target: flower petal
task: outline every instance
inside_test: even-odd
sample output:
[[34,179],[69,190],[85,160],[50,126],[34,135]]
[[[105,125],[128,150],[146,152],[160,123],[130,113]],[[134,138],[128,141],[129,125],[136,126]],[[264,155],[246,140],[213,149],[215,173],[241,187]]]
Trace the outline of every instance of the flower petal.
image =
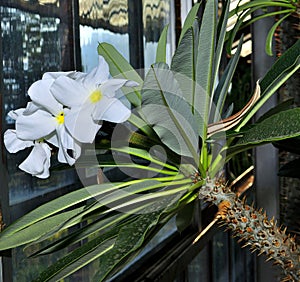
[[48,111],[54,115],[55,115],[59,114],[62,110],[63,106],[54,98],[50,91],[50,87],[53,83],[55,79],[45,79],[43,80],[39,80],[32,84],[28,91],[28,95],[29,95],[33,102],[43,107]]
[[43,143],[35,143],[33,149],[29,155],[19,166],[19,168],[28,173],[39,178],[46,178],[50,176],[49,169],[50,165],[51,149],[47,144]]
[[80,80],[87,89],[89,89],[89,91],[91,91],[96,88],[97,88],[98,85],[102,83],[108,79],[110,75],[109,71],[109,67],[107,63],[103,57],[99,55],[98,60],[98,66],[93,69],[92,70],[91,72],[87,74],[83,77]]
[[16,123],[16,131],[18,139],[27,140],[32,140],[32,141],[41,139],[53,132],[55,130],[57,123],[52,115],[46,111],[42,110],[39,110],[30,115],[23,115],[18,117]]
[[21,109],[13,110],[9,111],[7,115],[11,118],[15,120],[19,117],[18,116],[22,115],[23,114],[25,110],[24,108],[19,108]]
[[132,87],[137,86],[139,85],[133,81],[131,81],[124,79],[109,79],[99,86],[101,92],[106,96],[110,97],[114,97],[117,90],[124,86],[128,86]]
[[58,137],[56,131],[53,132],[49,135],[44,138],[45,140],[56,147],[60,146],[59,145]]
[[30,115],[32,114],[41,108],[42,107],[37,104],[33,102],[29,102],[29,104],[28,102],[25,110],[23,113],[25,115]]
[[92,111],[94,110],[95,106],[89,103],[86,103],[81,107],[72,108],[70,112],[65,116],[65,123],[66,127],[73,137],[77,140],[82,143],[92,143],[94,140],[97,133],[101,127],[101,125],[94,121],[92,117]]
[[122,102],[121,102],[117,99],[115,99],[115,100],[105,112],[103,113],[102,120],[104,120],[116,123],[121,123],[125,121],[130,117],[131,113],[131,111],[125,106],[124,106]]
[[33,141],[27,141],[21,140],[17,137],[16,132],[16,130],[8,129],[4,134],[4,143],[7,150],[11,153],[15,153],[26,148],[30,147],[34,145]]
[[68,163],[69,165],[73,165],[75,162],[75,156],[69,154],[69,151],[73,151],[73,149],[75,146],[73,137],[69,134],[64,125],[60,125],[57,129],[57,134],[59,143],[58,160],[59,162],[64,163]]
[[60,77],[56,79],[54,83],[52,85],[50,90],[53,95],[59,102],[68,107],[78,106],[82,104],[86,100],[89,95],[89,94],[88,90],[83,87],[81,83],[70,78],[65,76],[60,76]]
[[96,107],[93,113],[93,118],[95,121],[104,120],[119,123],[126,121],[129,117],[131,113],[131,112],[124,104],[117,99],[115,98],[109,98],[104,96],[101,100],[101,101],[97,103]]
[[72,76],[73,73],[76,73],[76,71],[69,71],[65,72],[47,72],[43,74],[42,78],[43,80],[46,79],[56,79],[61,76]]

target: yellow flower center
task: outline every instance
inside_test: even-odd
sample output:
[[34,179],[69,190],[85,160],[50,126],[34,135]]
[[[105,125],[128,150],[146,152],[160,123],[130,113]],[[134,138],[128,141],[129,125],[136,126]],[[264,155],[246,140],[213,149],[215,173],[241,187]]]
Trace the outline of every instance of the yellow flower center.
[[92,103],[96,103],[101,100],[102,96],[102,95],[101,91],[97,89],[98,90],[94,90],[91,94],[90,97],[89,97]]
[[56,116],[56,121],[57,119],[58,124],[63,124],[64,122],[64,113],[62,112]]

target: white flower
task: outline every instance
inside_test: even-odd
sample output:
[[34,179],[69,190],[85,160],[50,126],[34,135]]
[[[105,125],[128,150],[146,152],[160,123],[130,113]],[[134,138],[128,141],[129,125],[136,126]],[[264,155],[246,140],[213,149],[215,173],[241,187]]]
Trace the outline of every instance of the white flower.
[[115,97],[116,91],[123,86],[128,86],[130,87],[137,86],[137,83],[123,79],[110,79],[109,68],[103,57],[99,56],[99,65],[87,74],[78,72],[76,73],[69,73],[65,75],[59,75],[51,85],[50,90],[54,97],[62,104],[70,108],[70,112],[65,117],[65,123],[66,127],[77,140],[84,143],[93,143],[96,134],[101,127],[100,121],[103,120],[119,123],[126,121],[132,112],[126,106]]
[[[59,162],[73,165],[76,159],[80,154],[80,146],[74,139],[65,126],[65,117],[68,115],[69,109],[63,107],[63,105],[58,102],[49,91],[50,87],[54,80],[55,79],[42,79],[32,84],[28,91],[29,96],[32,100],[22,114],[17,117],[16,122],[16,134],[19,139],[24,140],[29,140],[33,141],[37,140],[44,139],[59,148],[58,157]],[[68,150],[73,151],[73,155],[69,155]]]
[[7,149],[11,153],[15,153],[26,148],[34,146],[32,150],[28,157],[19,165],[19,168],[28,173],[39,178],[48,178],[50,174],[49,172],[51,152],[51,148],[47,144],[43,142],[37,142],[22,140],[17,137],[16,130],[9,129],[5,132],[4,137],[4,143]]

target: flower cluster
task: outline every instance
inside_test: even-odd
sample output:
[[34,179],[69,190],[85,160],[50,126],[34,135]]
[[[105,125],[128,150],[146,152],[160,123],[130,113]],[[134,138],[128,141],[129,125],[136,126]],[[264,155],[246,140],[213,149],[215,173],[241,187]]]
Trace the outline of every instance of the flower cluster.
[[49,173],[51,150],[50,144],[58,148],[58,161],[62,163],[73,165],[81,153],[81,144],[93,142],[103,120],[119,123],[126,121],[132,112],[116,97],[116,91],[124,86],[135,87],[138,83],[124,79],[118,79],[110,78],[109,67],[103,57],[99,56],[99,64],[89,73],[85,73],[73,71],[67,72],[49,72],[44,74],[42,79],[32,84],[28,90],[28,94],[31,100],[26,107],[9,112],[9,116],[15,120],[15,129],[8,129],[4,135],[4,142],[7,149],[11,154],[32,146],[33,148],[29,156],[20,164],[19,168],[32,175],[41,178],[45,178],[49,177]]

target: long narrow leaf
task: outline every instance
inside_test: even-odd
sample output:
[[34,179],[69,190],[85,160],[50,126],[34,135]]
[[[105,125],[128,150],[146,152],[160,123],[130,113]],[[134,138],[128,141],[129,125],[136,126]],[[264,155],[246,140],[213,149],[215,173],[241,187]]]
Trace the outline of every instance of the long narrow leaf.
[[42,237],[38,240],[34,241],[31,245],[29,245],[24,249],[30,252],[32,246],[34,246],[35,251],[30,253],[30,257],[36,257],[40,255],[43,255],[51,253],[55,251],[60,250],[66,247],[81,241],[86,238],[90,236],[98,234],[111,227],[129,218],[132,215],[123,213],[117,213],[119,214],[110,215],[104,218],[100,218],[99,220],[94,221],[67,235],[58,239],[55,238],[56,234],[53,237],[50,244],[49,242],[45,247],[40,247],[36,252],[36,245],[38,245],[49,237]]
[[240,152],[247,150],[256,146],[276,141],[290,138],[295,137],[300,135],[300,108],[297,108],[289,110],[280,112],[265,119],[252,127],[244,133],[243,137],[239,140],[237,144],[227,149],[227,161],[234,155]]
[[193,25],[194,21],[196,20],[198,11],[200,6],[200,3],[196,3],[189,12],[186,18],[183,26],[182,29],[178,43],[179,46],[180,44],[180,43],[188,29],[190,29]]
[[203,140],[204,143],[206,139],[206,132],[208,120],[209,111],[211,102],[212,92],[213,67],[215,50],[216,32],[216,4],[214,0],[209,0],[206,4],[201,25],[199,37],[198,52],[196,64],[196,83],[203,91],[196,93],[195,100],[195,107],[197,111],[204,121],[203,124],[200,124],[199,133],[200,136]]
[[72,252],[55,263],[53,264],[39,275],[33,282],[38,282],[59,281],[65,277],[73,273],[99,257],[113,248],[115,241],[116,236],[122,226],[116,226],[115,228],[108,232],[88,242],[82,246],[76,249]]
[[152,124],[154,129],[165,145],[178,154],[191,157],[196,160],[198,147],[197,123],[191,111],[191,106],[183,99],[183,95],[172,71],[169,70],[166,65],[162,64],[151,67],[148,73],[145,80],[142,91],[143,95],[143,99],[141,112],[151,125]]
[[260,0],[253,0],[255,1],[250,1],[242,5],[238,5],[234,10],[230,11],[229,16],[230,17],[232,17],[234,15],[253,7],[257,7],[261,8],[273,6],[286,7],[284,8],[296,9],[296,7],[292,4],[290,2],[286,1]]
[[[143,81],[139,75],[122,55],[111,45],[107,43],[100,43],[98,46],[98,54],[103,56],[109,65],[111,75],[115,77],[123,78],[134,81],[142,85]],[[141,98],[140,91],[136,88],[133,93],[126,95],[127,99],[135,106],[140,106]]]
[[242,47],[243,43],[243,37],[241,37],[236,52],[227,65],[223,74],[215,91],[214,97],[215,99],[216,107],[213,122],[217,122],[218,121],[220,116],[222,116],[224,104],[227,97],[228,91],[235,71],[239,60]]
[[9,234],[5,233],[1,234],[0,246],[0,250],[4,250],[12,248],[26,244],[34,241],[38,239],[46,233],[50,231],[58,226],[63,222],[67,220],[71,217],[81,212],[83,209],[82,207],[73,210],[55,215],[47,218],[38,222],[27,228],[25,228],[18,232],[13,234]]
[[213,72],[214,72],[213,82],[212,84],[214,90],[218,80],[220,63],[222,58],[224,45],[228,20],[230,1],[226,1],[225,6],[226,7],[222,9],[222,13],[220,18],[218,22],[217,35],[217,43],[215,57],[214,68]]
[[166,63],[166,49],[167,43],[168,29],[169,25],[166,25],[163,30],[160,36],[160,38],[158,42],[157,50],[156,51],[156,63],[157,63],[161,62]]
[[264,77],[260,82],[261,90],[261,97],[260,99],[249,113],[245,116],[240,124],[236,130],[240,130],[255,114],[264,103],[275,93],[277,89],[282,86],[284,82],[296,72],[300,67],[300,39],[295,44],[286,51],[273,65]]
[[195,46],[197,38],[198,38],[197,33],[198,33],[197,28],[199,27],[190,27],[185,33],[176,50],[172,60],[171,66],[171,70],[173,71],[176,78],[182,91],[183,96],[186,100],[191,106],[191,110],[194,111],[195,89],[195,78],[196,68],[195,64],[196,58],[196,51]]
[[290,15],[288,14],[283,17],[274,24],[268,33],[266,41],[266,45],[265,49],[267,54],[271,56],[273,55],[272,46],[273,36],[275,32],[275,31],[280,24]]

